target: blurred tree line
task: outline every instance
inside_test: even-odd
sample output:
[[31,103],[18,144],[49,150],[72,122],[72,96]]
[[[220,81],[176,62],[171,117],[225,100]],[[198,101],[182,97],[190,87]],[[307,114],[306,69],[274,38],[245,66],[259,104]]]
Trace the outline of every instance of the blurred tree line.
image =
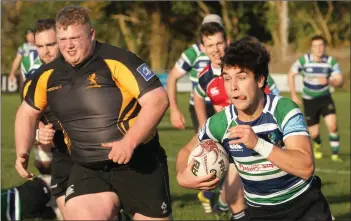
[[98,40],[129,49],[148,62],[155,72],[161,72],[172,67],[182,51],[199,40],[197,35],[202,19],[206,14],[215,13],[222,16],[227,33],[231,40],[235,40],[247,35],[251,35],[268,45],[279,50],[282,60],[290,52],[308,50],[311,36],[321,34],[327,39],[330,47],[350,46],[350,2],[332,1],[291,2],[273,1],[262,2],[242,1],[192,1],[188,2],[182,1],[162,1],[158,2],[152,1],[119,2],[87,1],[82,2],[72,1],[6,1],[2,3],[1,35],[2,53],[1,59],[3,72],[8,72],[19,45],[25,40],[23,32],[26,28],[31,27],[37,19],[54,17],[61,8],[67,5],[78,4],[89,9],[93,25],[96,30]]

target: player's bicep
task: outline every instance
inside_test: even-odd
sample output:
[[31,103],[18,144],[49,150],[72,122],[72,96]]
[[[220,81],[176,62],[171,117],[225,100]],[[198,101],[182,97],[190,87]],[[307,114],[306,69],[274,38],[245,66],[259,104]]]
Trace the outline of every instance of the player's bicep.
[[284,125],[283,132],[283,138],[285,145],[286,149],[295,150],[301,150],[299,151],[310,153],[311,149],[311,142],[307,127],[303,116],[302,113],[299,113],[289,119],[288,122]]
[[45,109],[47,105],[47,86],[49,78],[53,72],[53,68],[49,70],[42,73],[36,73],[32,80],[28,82],[27,87],[28,88],[24,88],[25,97],[24,99],[28,105],[39,111],[41,111]]

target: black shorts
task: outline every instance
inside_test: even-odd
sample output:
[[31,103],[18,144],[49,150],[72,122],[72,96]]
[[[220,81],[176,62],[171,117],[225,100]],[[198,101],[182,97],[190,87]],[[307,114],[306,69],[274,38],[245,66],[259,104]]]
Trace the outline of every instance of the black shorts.
[[132,159],[128,165],[120,165],[116,164],[111,161],[99,162],[95,164],[91,163],[88,165],[74,164],[71,173],[66,194],[66,202],[72,198],[80,195],[104,192],[114,192],[118,195],[123,210],[132,215],[135,213],[154,218],[168,217],[172,213],[171,204],[167,159],[165,152],[161,147],[153,148],[149,146],[143,146],[137,148],[134,152]]
[[[189,111],[193,126],[193,130],[194,129],[196,133],[198,132],[199,124],[196,113],[194,105],[189,104]],[[216,112],[214,108],[212,103],[206,103],[206,108],[207,118],[208,118],[215,114]]]
[[51,186],[51,192],[53,196],[58,197],[65,195],[65,192],[67,188],[67,184],[70,176],[70,172],[73,165],[73,161],[63,140],[63,135],[61,131],[56,131],[54,140],[55,142],[55,148],[52,148],[53,160],[52,159]]
[[320,97],[311,100],[303,99],[303,101],[305,117],[308,126],[312,126],[318,124],[320,119],[320,115],[325,116],[331,114],[335,114],[336,110],[335,105],[331,96],[332,95],[328,95]]
[[273,206],[268,206],[256,207],[248,206],[246,210],[246,215],[244,220],[256,221],[269,221],[273,220],[294,221],[306,220],[311,221],[327,221],[331,220],[331,214],[329,206],[324,196],[321,191],[321,181],[319,177],[315,176],[315,178],[312,182],[312,187],[304,193],[295,199],[281,205]]

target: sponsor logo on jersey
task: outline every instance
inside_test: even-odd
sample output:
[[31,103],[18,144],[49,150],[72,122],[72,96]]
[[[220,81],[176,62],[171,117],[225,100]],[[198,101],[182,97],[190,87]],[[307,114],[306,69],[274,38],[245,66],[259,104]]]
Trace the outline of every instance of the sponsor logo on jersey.
[[51,87],[47,89],[48,92],[56,90],[62,88],[62,85],[57,86]]
[[306,67],[306,72],[313,72],[313,68],[309,67],[307,69]]
[[96,77],[96,73],[92,73],[94,74],[90,74],[87,79],[91,82],[90,83],[87,88],[99,88],[102,86],[98,84],[97,81],[98,78]]
[[140,65],[137,69],[138,73],[142,75],[145,80],[148,81],[155,75],[148,66],[144,63]]
[[219,89],[216,87],[214,87],[210,89],[210,94],[214,96],[218,95],[219,93]]
[[237,144],[229,144],[229,148],[234,151],[243,151],[243,147],[241,145]]

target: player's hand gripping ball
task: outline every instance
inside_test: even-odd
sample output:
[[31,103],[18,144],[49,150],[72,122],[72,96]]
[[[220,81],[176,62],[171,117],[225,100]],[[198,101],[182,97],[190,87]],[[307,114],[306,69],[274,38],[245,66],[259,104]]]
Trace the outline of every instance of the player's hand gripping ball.
[[210,140],[204,140],[195,146],[191,152],[188,159],[188,165],[194,158],[194,164],[192,168],[192,173],[196,176],[203,176],[207,175],[211,173],[215,173],[215,177],[218,177],[219,179],[223,179],[227,173],[229,165],[228,153],[226,151],[222,146],[222,145],[214,141],[209,139]]

